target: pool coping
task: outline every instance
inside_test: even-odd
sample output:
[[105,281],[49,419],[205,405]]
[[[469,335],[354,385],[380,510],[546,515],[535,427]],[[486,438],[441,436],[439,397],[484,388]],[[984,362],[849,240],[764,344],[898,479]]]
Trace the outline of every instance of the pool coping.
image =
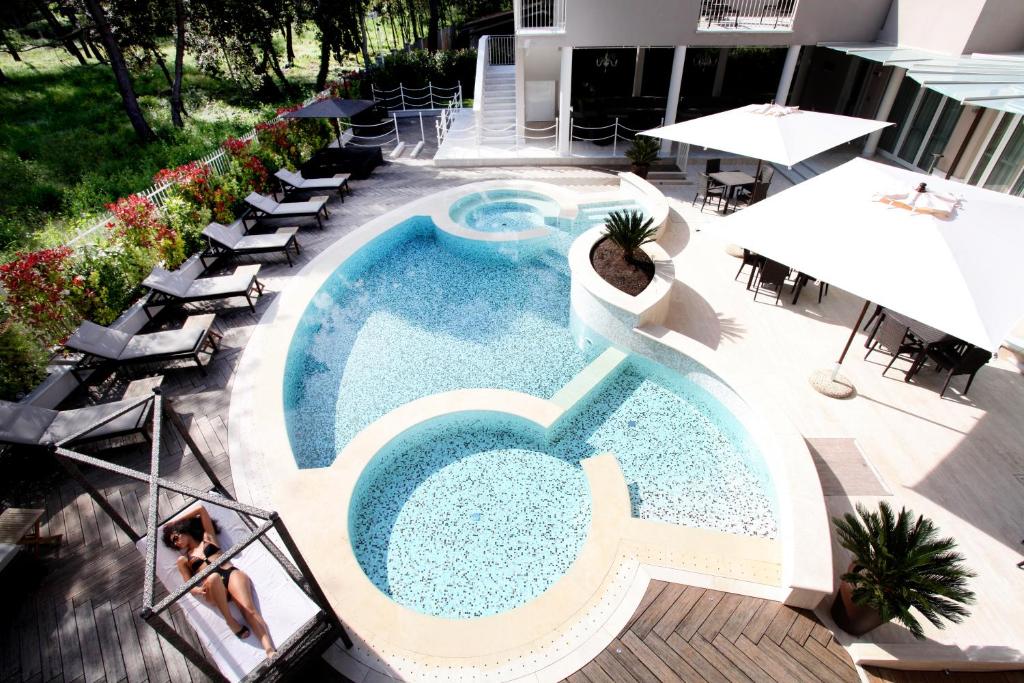
[[[338,563],[338,534],[325,533],[327,525],[338,530],[340,525],[323,515],[324,509],[338,509],[337,489],[323,484],[333,468],[300,471],[294,463],[285,425],[281,384],[290,341],[308,302],[343,260],[378,236],[411,216],[433,216],[461,195],[490,188],[536,189],[561,201],[571,193],[554,185],[527,181],[492,181],[464,185],[417,201],[372,220],[332,245],[311,262],[268,309],[242,355],[232,395],[229,420],[229,452],[240,498],[270,500],[285,519],[339,616],[362,638],[371,643],[372,657],[416,668],[418,675],[467,666],[501,680],[515,678],[511,666],[536,680],[568,675],[567,662],[585,650],[595,655],[614,635],[614,623],[628,619],[652,576],[666,576],[748,594],[779,599],[790,594],[787,537],[760,552],[739,551],[780,569],[777,577],[764,583],[715,574],[707,557],[673,557],[667,548],[709,543],[709,532],[642,520],[626,520],[613,532],[592,533],[570,571],[542,596],[508,613],[468,620],[449,620],[418,614],[391,601],[372,584],[356,563]],[[620,174],[620,187],[651,200],[647,189]],[[655,208],[662,216],[658,230],[664,231],[669,212],[663,196]],[[543,414],[552,410],[536,402],[552,402],[528,396],[523,402]],[[509,614],[526,614],[517,618],[522,628],[509,630]],[[626,492],[624,485],[601,494],[611,499]],[[258,462],[244,455],[255,449],[264,455]],[[714,361],[694,358],[714,373]],[[260,400],[260,388],[270,388],[270,400]],[[466,637],[481,645],[472,656]],[[259,435],[241,425],[260,425]],[[601,552],[588,550],[592,536]],[[336,459],[339,473],[348,458]],[[384,667],[362,662],[382,674]],[[604,561],[586,562],[587,556],[601,557]],[[583,579],[562,581],[572,573]],[[619,576],[615,590],[607,588]],[[347,541],[348,527],[340,531]],[[588,470],[588,483],[596,485]]]

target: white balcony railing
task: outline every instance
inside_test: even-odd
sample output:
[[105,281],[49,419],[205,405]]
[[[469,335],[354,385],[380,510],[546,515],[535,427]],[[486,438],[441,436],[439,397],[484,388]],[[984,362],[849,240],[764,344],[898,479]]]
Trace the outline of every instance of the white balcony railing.
[[698,24],[698,31],[727,32],[760,31],[791,31],[799,0],[701,0],[701,9]]
[[[496,66],[511,65],[515,64],[515,37],[511,35],[491,35],[487,37],[487,64]],[[474,97],[479,96],[475,94]]]
[[514,2],[515,16],[515,26],[517,31],[563,31],[565,27],[565,0],[518,0]]

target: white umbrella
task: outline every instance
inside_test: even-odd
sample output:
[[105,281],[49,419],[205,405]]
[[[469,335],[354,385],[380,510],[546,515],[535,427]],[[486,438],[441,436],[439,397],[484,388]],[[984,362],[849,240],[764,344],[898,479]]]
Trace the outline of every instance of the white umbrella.
[[1024,315],[1024,298],[1020,294],[1020,254],[1024,252],[1024,199],[858,158],[777,194],[727,219],[724,237],[737,244],[985,349],[996,350]]
[[892,124],[888,122],[807,111],[772,104],[768,105],[750,105],[719,113],[642,132],[641,134],[713,149],[776,163],[791,167],[801,161],[853,139],[874,132]]

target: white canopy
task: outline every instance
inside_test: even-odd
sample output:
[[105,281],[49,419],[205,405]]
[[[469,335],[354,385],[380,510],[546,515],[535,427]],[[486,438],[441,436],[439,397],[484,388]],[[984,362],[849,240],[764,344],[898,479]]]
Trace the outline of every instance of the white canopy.
[[[1021,294],[1020,256],[1024,251],[1024,199],[897,168],[858,158],[773,196],[726,219],[725,239],[983,348],[995,350],[1024,316],[1024,298]],[[935,201],[917,199],[915,189],[923,181]],[[951,208],[946,219],[943,211],[920,210],[939,206]],[[908,195],[903,201],[881,201],[902,194]]]
[[789,166],[848,141],[893,124],[887,122],[814,112],[776,105],[749,105],[740,108],[642,132],[646,135],[718,150]]

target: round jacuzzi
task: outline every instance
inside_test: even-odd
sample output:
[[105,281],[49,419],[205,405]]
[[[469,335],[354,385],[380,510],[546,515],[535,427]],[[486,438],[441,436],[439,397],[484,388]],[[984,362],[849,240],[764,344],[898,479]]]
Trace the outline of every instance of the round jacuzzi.
[[547,226],[558,217],[559,205],[555,200],[540,193],[530,191],[505,189],[482,191],[465,196],[452,203],[449,212],[451,219],[463,227],[481,232],[512,232],[523,231]]

